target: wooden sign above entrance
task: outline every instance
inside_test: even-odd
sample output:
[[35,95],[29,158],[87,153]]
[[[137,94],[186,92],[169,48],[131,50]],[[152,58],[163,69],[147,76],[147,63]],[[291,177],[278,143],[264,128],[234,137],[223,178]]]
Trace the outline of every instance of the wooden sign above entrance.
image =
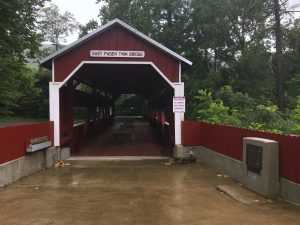
[[91,50],[90,53],[90,57],[106,57],[123,58],[144,58],[145,56],[145,52],[143,51],[127,51],[109,50]]

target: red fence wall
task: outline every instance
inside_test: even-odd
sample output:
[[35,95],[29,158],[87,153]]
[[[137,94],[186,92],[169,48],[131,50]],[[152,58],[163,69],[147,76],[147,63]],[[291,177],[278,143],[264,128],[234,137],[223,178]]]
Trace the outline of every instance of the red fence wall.
[[235,159],[242,160],[243,137],[260,137],[275,140],[279,142],[280,166],[280,175],[294,182],[300,183],[300,136],[282,135],[239,128],[229,126],[209,124],[208,123],[191,121],[186,121],[182,123],[182,143],[186,146],[203,146],[222,154],[226,155]]
[[0,128],[0,164],[16,159],[25,155],[27,146],[29,145],[31,139],[46,136],[53,142],[53,122],[43,122],[45,123],[26,124],[9,126]]

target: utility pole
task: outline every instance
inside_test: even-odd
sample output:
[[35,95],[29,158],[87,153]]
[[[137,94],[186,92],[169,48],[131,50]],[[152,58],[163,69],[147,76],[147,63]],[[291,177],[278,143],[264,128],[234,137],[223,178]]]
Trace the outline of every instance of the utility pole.
[[276,51],[274,60],[273,65],[273,70],[276,80],[276,96],[277,104],[280,110],[283,111],[285,107],[284,86],[284,80],[283,63],[282,65],[283,59],[283,41],[281,23],[281,9],[280,0],[273,0],[273,6],[275,22],[274,28],[276,47]]

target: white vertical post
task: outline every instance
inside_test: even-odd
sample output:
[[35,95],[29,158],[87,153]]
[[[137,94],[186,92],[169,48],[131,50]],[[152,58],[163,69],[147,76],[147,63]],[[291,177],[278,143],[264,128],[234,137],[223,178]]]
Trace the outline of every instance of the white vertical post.
[[50,82],[49,85],[49,107],[50,121],[53,121],[54,123],[54,146],[59,147],[60,145],[60,100],[60,95],[59,90],[60,86],[60,82]]
[[55,82],[55,66],[54,59],[52,59],[52,82]]
[[180,61],[179,63],[179,83],[183,82],[182,81],[182,65]]
[[[174,112],[175,122],[174,121],[175,127],[175,145],[181,145],[182,136],[181,127],[181,123],[184,119],[184,112]],[[174,84],[175,90],[174,97],[184,97],[184,83],[176,83]]]

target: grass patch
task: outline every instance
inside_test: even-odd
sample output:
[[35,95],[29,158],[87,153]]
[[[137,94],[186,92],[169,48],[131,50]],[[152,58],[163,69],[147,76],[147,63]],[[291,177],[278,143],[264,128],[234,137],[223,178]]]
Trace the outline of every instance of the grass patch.
[[8,125],[18,123],[22,123],[39,122],[45,122],[49,120],[48,118],[34,118],[26,117],[10,116],[0,116],[0,126]]

